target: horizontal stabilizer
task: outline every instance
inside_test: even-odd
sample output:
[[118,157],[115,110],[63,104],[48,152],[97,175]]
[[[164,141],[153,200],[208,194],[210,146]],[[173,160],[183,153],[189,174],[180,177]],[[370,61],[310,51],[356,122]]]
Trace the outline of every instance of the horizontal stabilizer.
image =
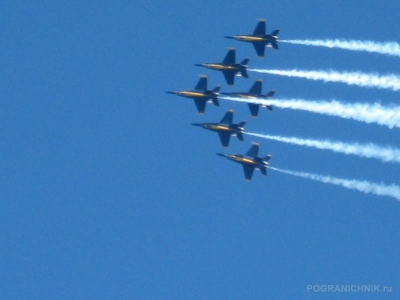
[[278,45],[276,41],[272,41],[271,43],[273,48],[277,50],[279,49]]
[[268,154],[270,155],[268,155],[264,158],[262,159],[267,162],[272,158],[272,155]]
[[278,37],[279,31],[280,31],[278,28],[274,30],[271,34],[273,37]]
[[243,138],[243,134],[241,132],[237,132],[236,135],[239,140],[241,141],[245,140]]
[[217,98],[213,98],[212,101],[215,106],[220,106],[219,102]]
[[265,176],[267,175],[266,168],[265,167],[261,167],[260,169],[261,173]]
[[238,127],[243,128],[245,127],[246,123],[246,121],[243,121],[239,123],[238,126]]
[[246,69],[244,69],[240,71],[241,75],[245,78],[248,78],[248,75]]
[[275,92],[274,90],[271,91],[266,94],[267,99],[268,98],[272,98],[274,96]]
[[242,60],[241,65],[243,65],[247,66],[248,62],[249,62],[249,58],[245,58],[247,59]]
[[213,90],[214,93],[218,93],[220,91],[221,87],[221,85],[217,85],[219,86],[216,86]]

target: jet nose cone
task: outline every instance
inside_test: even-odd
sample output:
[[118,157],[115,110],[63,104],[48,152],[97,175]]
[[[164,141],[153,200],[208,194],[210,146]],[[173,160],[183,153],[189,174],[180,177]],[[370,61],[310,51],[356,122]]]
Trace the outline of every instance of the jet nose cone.
[[173,91],[166,91],[166,93],[173,94],[177,94],[177,92]]
[[205,65],[201,64],[195,64],[195,66],[198,66],[203,67]]
[[225,38],[231,39],[235,39],[234,38],[233,36],[225,36]]
[[201,126],[201,124],[199,123],[193,123],[190,125],[197,126]]
[[217,155],[222,157],[226,157],[226,154],[221,153],[217,153]]

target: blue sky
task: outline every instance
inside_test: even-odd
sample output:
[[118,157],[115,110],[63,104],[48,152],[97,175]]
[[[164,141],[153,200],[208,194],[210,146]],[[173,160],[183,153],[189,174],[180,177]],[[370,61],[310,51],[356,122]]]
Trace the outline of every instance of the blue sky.
[[[138,1],[85,1],[75,4],[67,1],[13,2],[4,3],[0,14],[2,45],[0,52],[2,98],[0,112],[1,159],[0,220],[0,293],[4,299],[304,299],[320,298],[321,294],[306,292],[308,284],[376,284],[393,287],[394,293],[384,296],[398,298],[400,269],[398,257],[400,203],[393,198],[375,196],[270,171],[267,178],[256,171],[251,182],[245,182],[240,166],[217,156],[216,152],[245,153],[253,140],[261,143],[260,154],[272,153],[271,165],[282,168],[374,182],[399,183],[399,165],[248,137],[242,143],[233,138],[228,149],[221,148],[217,135],[189,124],[196,122],[216,122],[229,109],[235,109],[234,121],[248,120],[247,130],[260,133],[389,145],[400,148],[399,130],[300,111],[277,109],[272,112],[261,110],[257,119],[251,119],[246,104],[221,100],[221,107],[208,106],[205,115],[198,115],[191,100],[167,94],[168,90],[193,89],[200,74],[208,74],[210,87],[222,83],[222,91],[247,91],[256,79],[263,78],[263,91],[277,90],[276,98],[333,99],[352,102],[399,104],[398,92],[250,73],[250,79],[237,78],[234,87],[227,87],[221,74],[193,66],[194,64],[222,60],[230,46],[237,48],[237,59],[250,58],[249,66],[256,68],[355,71],[398,74],[398,58],[380,55],[286,44],[281,43],[279,52],[268,48],[264,59],[257,58],[251,45],[222,38],[227,35],[253,32],[258,17],[267,19],[267,32],[279,27],[281,39],[314,39],[335,38],[399,42],[398,2],[354,1],[252,1],[251,5],[243,1]],[[377,297],[381,294],[323,294],[331,299]]]

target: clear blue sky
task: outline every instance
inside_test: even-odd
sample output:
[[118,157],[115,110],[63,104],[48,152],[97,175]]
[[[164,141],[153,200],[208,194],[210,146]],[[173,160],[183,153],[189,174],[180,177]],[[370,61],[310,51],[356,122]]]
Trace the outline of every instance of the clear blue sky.
[[[257,58],[251,45],[222,38],[227,35],[253,32],[257,18],[267,18],[267,31],[280,27],[282,39],[313,39],[336,38],[400,42],[399,4],[395,1],[286,1],[158,1],[82,1],[74,5],[69,1],[5,1],[0,12],[1,121],[0,256],[0,294],[2,299],[310,299],[322,296],[306,292],[307,284],[375,284],[393,286],[394,292],[386,297],[400,298],[399,225],[400,203],[392,198],[369,195],[270,171],[267,178],[256,171],[251,182],[245,182],[240,166],[218,156],[217,152],[244,153],[253,141],[261,142],[260,155],[272,153],[271,166],[346,178],[388,183],[399,183],[399,165],[247,137],[243,143],[232,138],[229,149],[223,150],[216,134],[191,126],[193,122],[218,122],[228,108],[235,109],[234,121],[248,120],[248,131],[270,134],[374,143],[400,147],[399,130],[298,111],[277,109],[273,112],[261,110],[258,119],[251,119],[246,104],[221,101],[221,107],[208,106],[205,115],[198,115],[191,100],[164,93],[169,90],[194,88],[200,74],[208,74],[210,87],[222,84],[222,91],[247,91],[256,79],[263,78],[265,92],[276,88],[276,98],[335,99],[351,102],[398,104],[400,97],[396,92],[251,73],[249,79],[237,78],[234,87],[227,87],[221,74],[193,66],[193,64],[223,60],[228,47],[236,47],[238,59],[250,58],[249,66],[254,68],[342,70],[399,74],[399,58],[370,54],[285,44],[281,43],[279,52],[268,48],[264,59]],[[331,299],[376,297],[372,294],[324,294]]]

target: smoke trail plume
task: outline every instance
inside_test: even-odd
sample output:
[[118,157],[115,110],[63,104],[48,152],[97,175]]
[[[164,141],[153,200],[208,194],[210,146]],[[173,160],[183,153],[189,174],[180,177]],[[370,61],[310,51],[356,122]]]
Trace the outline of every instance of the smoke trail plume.
[[344,187],[344,188],[349,189],[357,190],[364,193],[368,194],[372,194],[380,196],[385,196],[392,197],[400,201],[400,186],[394,184],[388,185],[381,183],[374,183],[366,181],[352,180],[337,178],[329,176],[325,176],[311,173],[302,172],[286,170],[272,167],[268,168],[282,173],[312,180]]
[[318,149],[324,149],[339,153],[354,155],[367,158],[373,158],[378,159],[384,162],[391,162],[400,163],[400,149],[395,149],[391,147],[384,147],[370,143],[366,144],[352,143],[346,143],[334,141],[324,140],[317,140],[305,139],[293,137],[286,137],[253,133],[248,132],[245,134],[266,139],[278,141],[291,144],[317,148]]
[[396,127],[400,127],[400,107],[384,107],[377,103],[373,104],[354,103],[350,104],[343,103],[335,100],[329,101],[308,101],[301,99],[286,99],[274,100],[270,99],[266,100],[262,99],[245,99],[233,97],[220,97],[222,99],[247,103],[252,103],[266,105],[271,105],[276,107],[307,111],[326,115],[335,116],[347,119],[351,119],[367,123],[374,123],[391,128]]
[[325,40],[280,40],[280,42],[303,45],[324,47],[331,48],[336,48],[354,51],[362,51],[387,55],[394,56],[400,56],[400,45],[395,42],[389,42],[381,43],[370,41],[348,40],[350,41],[335,39],[333,40],[327,39]]
[[400,90],[400,79],[397,75],[391,74],[392,75],[383,76],[375,74],[370,74],[358,72],[348,72],[326,71],[319,71],[289,70],[283,70],[253,69],[249,69],[249,71],[254,71],[254,72],[293,77],[304,78],[312,80],[321,80],[325,82],[337,82],[344,83],[350,85],[354,85],[371,88],[390,89],[394,91]]

